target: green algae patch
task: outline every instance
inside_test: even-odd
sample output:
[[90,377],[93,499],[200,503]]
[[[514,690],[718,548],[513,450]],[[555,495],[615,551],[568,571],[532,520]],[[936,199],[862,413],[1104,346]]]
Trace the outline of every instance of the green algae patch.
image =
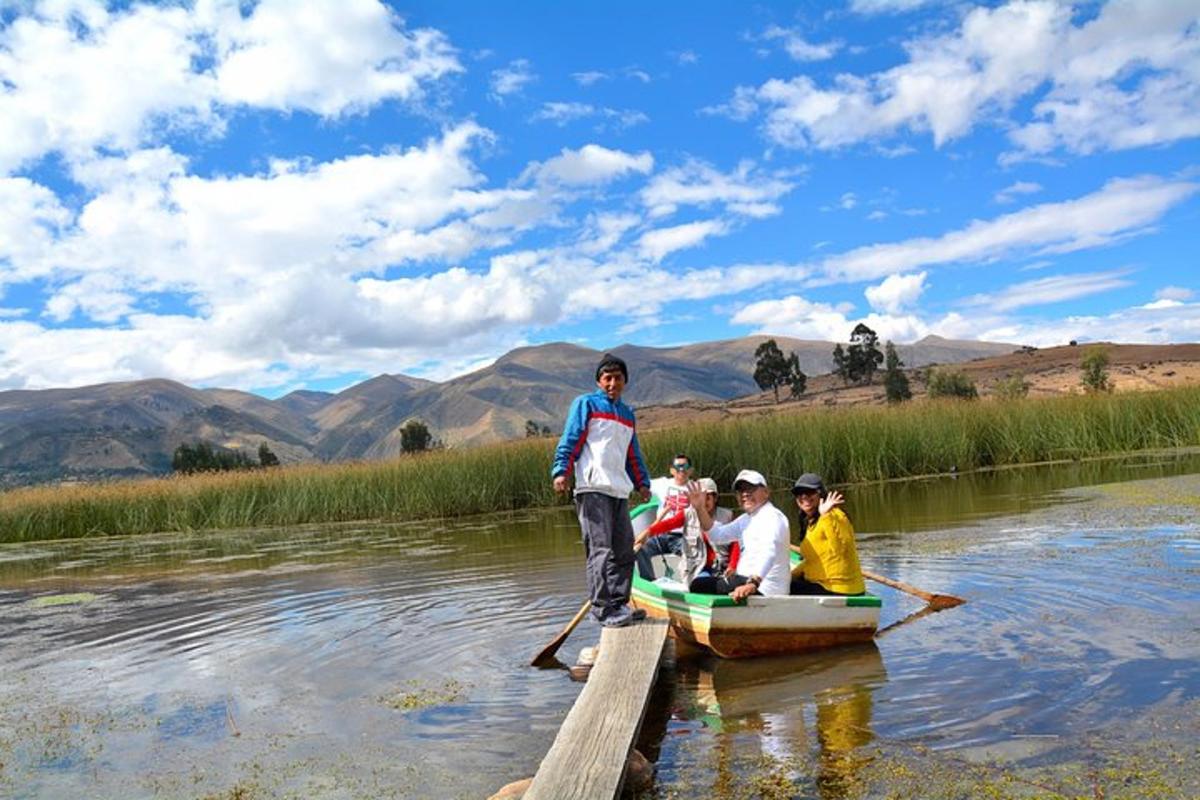
[[467,687],[455,679],[448,679],[435,686],[423,685],[415,681],[410,681],[403,690],[381,697],[381,703],[396,710],[407,712],[455,702],[464,699]]
[[86,593],[77,593],[41,596],[32,599],[28,602],[32,607],[39,608],[78,605],[90,603],[98,599],[98,594]]

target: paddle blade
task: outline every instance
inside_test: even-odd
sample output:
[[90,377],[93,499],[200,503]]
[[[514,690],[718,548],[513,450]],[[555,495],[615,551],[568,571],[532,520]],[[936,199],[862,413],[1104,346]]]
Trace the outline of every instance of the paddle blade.
[[951,608],[966,603],[964,599],[956,596],[941,594],[934,594],[928,601],[929,607],[934,610],[939,610]]
[[588,599],[581,607],[573,618],[556,637],[531,660],[530,665],[535,667],[547,663],[554,658],[555,654],[573,630],[586,615],[591,607],[591,603]]

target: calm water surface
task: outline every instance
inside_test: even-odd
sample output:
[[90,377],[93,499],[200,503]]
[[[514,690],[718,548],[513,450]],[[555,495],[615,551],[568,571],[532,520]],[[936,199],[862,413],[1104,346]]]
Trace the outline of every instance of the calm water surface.
[[[583,599],[582,551],[573,515],[564,510],[422,525],[366,525],[0,546],[0,798],[234,797],[485,797],[510,780],[532,775],[579,689],[561,669],[530,670],[527,660],[559,631]],[[975,769],[1059,788],[1118,753],[1191,754],[1172,771],[1170,787],[1195,786],[1200,677],[1200,456],[1184,454],[848,488],[864,566],[912,584],[969,598],[963,607],[906,621],[921,602],[883,588],[885,632],[874,645],[786,659],[724,662],[678,654],[666,664],[639,745],[658,764],[658,797],[854,797],[913,780],[912,763],[929,772],[917,779],[952,781]],[[585,621],[559,653],[566,662],[600,633]]]

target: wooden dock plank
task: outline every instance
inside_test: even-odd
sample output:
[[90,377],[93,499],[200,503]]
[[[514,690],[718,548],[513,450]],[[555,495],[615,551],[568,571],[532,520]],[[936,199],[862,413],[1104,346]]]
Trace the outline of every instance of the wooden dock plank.
[[656,679],[668,628],[666,621],[649,619],[624,628],[603,629],[599,654],[588,679],[536,774],[523,800],[589,800],[617,797],[622,787],[626,762],[640,729],[650,691]]

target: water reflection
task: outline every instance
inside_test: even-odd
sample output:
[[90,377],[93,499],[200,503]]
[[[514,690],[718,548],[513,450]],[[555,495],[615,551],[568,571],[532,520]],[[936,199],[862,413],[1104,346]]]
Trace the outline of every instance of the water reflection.
[[874,692],[887,681],[887,673],[880,650],[872,642],[823,653],[735,661],[710,658],[682,658],[675,663],[672,726],[691,725],[692,736],[711,739],[711,758],[706,768],[696,771],[711,779],[706,796],[715,798],[734,797],[740,790],[737,775],[749,755],[766,757],[754,763],[773,765],[793,784],[811,783],[822,800],[844,800],[855,782],[854,777],[864,758],[861,749],[873,740],[872,717]]

